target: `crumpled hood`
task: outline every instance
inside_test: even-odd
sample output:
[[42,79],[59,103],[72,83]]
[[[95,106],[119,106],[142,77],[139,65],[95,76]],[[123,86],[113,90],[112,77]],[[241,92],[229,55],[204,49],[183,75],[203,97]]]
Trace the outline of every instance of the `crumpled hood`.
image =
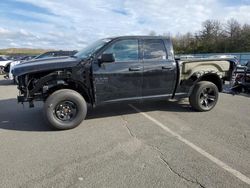
[[23,75],[29,73],[33,73],[37,72],[53,70],[65,68],[68,68],[76,66],[80,61],[81,60],[76,58],[70,57],[55,57],[51,58],[48,58],[39,60],[35,60],[29,61],[16,65],[12,71],[12,72],[14,76],[18,76]]

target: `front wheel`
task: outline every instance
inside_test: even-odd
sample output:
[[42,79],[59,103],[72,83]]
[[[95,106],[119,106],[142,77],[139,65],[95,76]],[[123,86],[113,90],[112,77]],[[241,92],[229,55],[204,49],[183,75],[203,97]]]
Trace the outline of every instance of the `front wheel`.
[[193,90],[189,98],[189,101],[192,107],[196,110],[201,112],[208,111],[212,110],[215,106],[217,103],[219,95],[219,92],[217,86],[211,82],[206,81],[203,81],[199,82],[195,85]]
[[45,102],[44,107],[44,114],[46,119],[50,125],[54,128],[61,130],[65,130],[74,128],[80,124],[85,118],[87,113],[87,106],[86,102],[82,96],[77,92],[73,90],[67,89],[62,89],[53,93],[49,96]]

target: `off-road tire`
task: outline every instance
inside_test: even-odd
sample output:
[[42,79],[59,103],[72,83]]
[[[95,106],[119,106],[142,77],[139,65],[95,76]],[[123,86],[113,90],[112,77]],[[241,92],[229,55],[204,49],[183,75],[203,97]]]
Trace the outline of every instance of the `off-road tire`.
[[[198,111],[203,112],[212,110],[216,105],[218,100],[219,94],[219,92],[217,87],[214,83],[207,81],[201,81],[196,84],[193,89],[190,96],[189,97],[189,101],[192,108]],[[207,94],[203,94],[206,93],[207,91]],[[206,101],[208,102],[205,102]]]
[[[87,112],[87,105],[85,99],[77,92],[73,90],[67,89],[61,89],[51,94],[46,100],[44,106],[44,110],[43,108],[45,118],[48,122],[51,127],[60,130],[64,130],[71,129],[76,127],[85,119]],[[62,110],[64,114],[71,114],[67,112],[73,111],[75,112],[71,119],[66,120],[63,118],[67,117],[71,117],[71,115],[67,115],[63,116],[59,115]],[[66,111],[61,109],[64,107],[66,108]],[[72,109],[70,108],[68,107],[72,105]]]

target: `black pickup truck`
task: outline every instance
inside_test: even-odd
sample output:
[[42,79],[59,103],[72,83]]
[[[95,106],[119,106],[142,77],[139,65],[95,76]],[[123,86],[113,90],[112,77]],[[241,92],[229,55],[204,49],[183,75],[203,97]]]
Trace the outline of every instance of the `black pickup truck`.
[[68,129],[76,127],[85,119],[87,112],[87,103],[94,106],[106,103],[152,99],[163,99],[173,98],[176,96],[189,97],[190,103],[193,108],[198,111],[209,111],[216,105],[218,98],[218,92],[222,90],[222,86],[225,81],[230,80],[236,64],[235,59],[205,59],[182,61],[175,61],[172,43],[168,38],[162,37],[140,36],[125,36],[121,37],[109,38],[99,40],[71,57],[61,57],[24,63],[16,66],[13,71],[14,76],[16,76],[20,93],[18,97],[18,102],[29,102],[32,108],[34,105],[33,101],[45,101],[44,110],[45,117],[54,128],[61,129]]

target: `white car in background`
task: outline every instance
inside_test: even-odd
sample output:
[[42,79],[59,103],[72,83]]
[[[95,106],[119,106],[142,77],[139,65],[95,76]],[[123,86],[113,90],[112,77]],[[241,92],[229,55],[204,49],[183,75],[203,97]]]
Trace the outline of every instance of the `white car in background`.
[[1,56],[0,57],[0,75],[4,74],[4,69],[7,64],[11,62],[11,60],[8,60]]
[[15,83],[15,78],[13,76],[12,71],[16,65],[17,65],[26,61],[35,61],[39,59],[43,59],[57,57],[61,57],[72,56],[78,52],[75,50],[71,51],[59,50],[57,51],[49,51],[44,53],[37,56],[25,56],[19,60],[13,61],[9,64],[9,67],[7,72],[7,76],[5,78],[10,80],[14,80]]
[[14,80],[15,82],[12,72],[13,68],[17,65],[23,62],[31,60],[35,57],[37,56],[25,56],[21,58],[20,58],[17,60],[15,60],[6,65],[5,70],[6,75],[5,78],[9,80]]
[[8,79],[10,80],[14,80],[13,74],[12,73],[13,67],[21,63],[21,61],[14,61],[10,63],[9,71],[8,75]]

